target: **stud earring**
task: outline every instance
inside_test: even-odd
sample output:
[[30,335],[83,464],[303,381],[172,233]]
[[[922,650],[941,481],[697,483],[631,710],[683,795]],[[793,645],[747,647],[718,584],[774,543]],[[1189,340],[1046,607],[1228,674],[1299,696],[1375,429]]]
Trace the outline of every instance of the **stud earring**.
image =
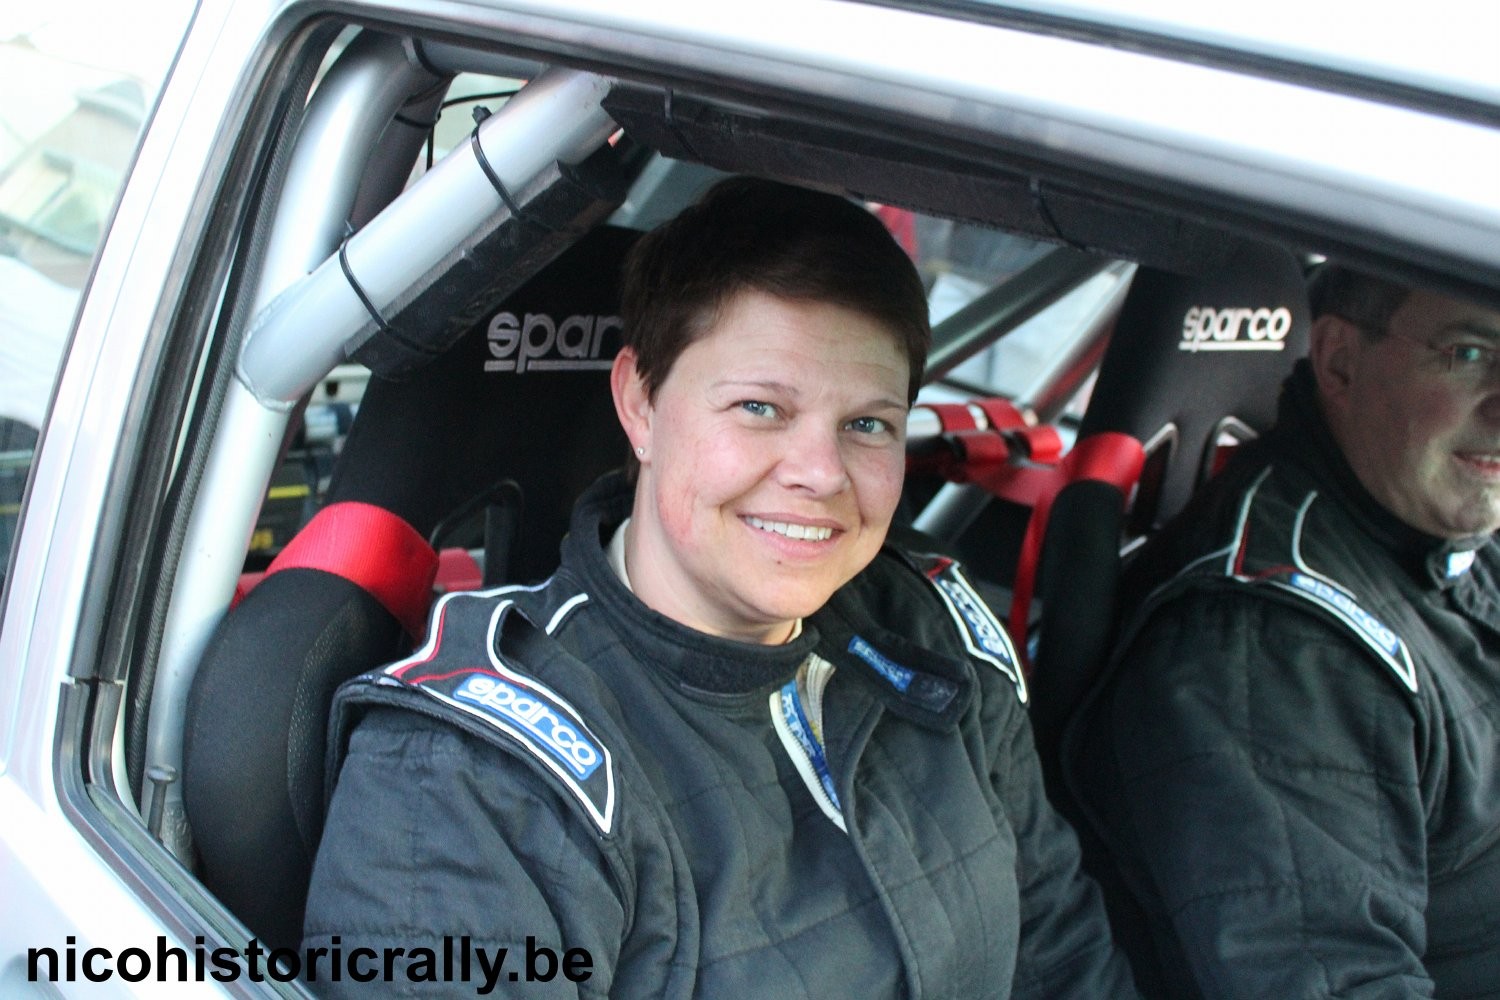
[[644,446],[638,446],[634,449],[638,457],[644,457]]

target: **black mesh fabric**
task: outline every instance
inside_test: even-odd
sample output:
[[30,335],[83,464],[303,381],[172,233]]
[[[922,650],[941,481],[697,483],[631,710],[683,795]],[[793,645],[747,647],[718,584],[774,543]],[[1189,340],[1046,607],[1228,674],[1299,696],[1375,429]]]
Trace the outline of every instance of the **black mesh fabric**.
[[184,798],[200,857],[204,883],[265,942],[282,947],[298,943],[307,882],[322,823],[326,712],[336,686],[366,667],[392,658],[399,648],[400,626],[369,594],[345,579],[319,570],[293,569],[271,575],[253,590],[216,631],[189,696],[184,744]]
[[[608,367],[620,345],[618,279],[622,258],[637,235],[629,230],[596,229],[517,291],[438,360],[401,381],[372,378],[338,460],[326,503],[360,500],[400,515],[425,537],[457,509],[504,477],[521,488],[520,525],[511,542],[509,580],[538,580],[554,568],[573,501],[598,475],[625,460],[628,450],[609,397]],[[266,943],[289,946],[298,942],[307,884],[322,824],[327,713],[335,687],[350,677],[395,658],[403,647],[399,624],[370,595],[342,577],[313,568],[273,572],[224,618],[197,671],[187,708],[184,754],[184,797],[206,885]]]

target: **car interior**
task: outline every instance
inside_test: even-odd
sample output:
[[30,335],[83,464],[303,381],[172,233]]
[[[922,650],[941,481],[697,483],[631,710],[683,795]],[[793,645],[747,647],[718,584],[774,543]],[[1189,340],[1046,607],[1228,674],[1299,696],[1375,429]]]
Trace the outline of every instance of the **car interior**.
[[[916,258],[934,297],[962,286],[962,301],[936,321],[925,389],[908,422],[908,480],[896,537],[961,559],[1024,651],[1033,724],[1045,768],[1055,756],[1063,724],[1111,650],[1121,569],[1140,542],[1181,508],[1235,447],[1271,425],[1279,385],[1308,343],[1305,274],[1322,253],[1361,252],[1355,243],[1122,171],[1113,173],[1033,148],[985,145],[935,126],[879,119],[772,82],[759,92],[703,73],[677,80],[659,66],[594,65],[590,58],[385,24],[353,26],[329,20],[297,34],[278,51],[274,78],[229,164],[226,197],[191,265],[184,304],[142,427],[152,453],[133,485],[127,574],[112,586],[129,619],[107,637],[118,691],[77,722],[94,798],[114,801],[113,823],[154,868],[159,905],[199,933],[294,946],[323,817],[328,703],[340,682],[405,654],[422,638],[428,606],[442,591],[534,584],[552,571],[574,497],[627,454],[608,393],[608,365],[619,345],[619,264],[638,234],[672,215],[720,175],[751,174],[837,192],[874,207]],[[369,372],[359,396],[328,394],[337,366]],[[1029,336],[1040,362],[1005,353]],[[960,273],[974,261],[988,261],[984,278]],[[942,235],[944,254],[922,255]]]

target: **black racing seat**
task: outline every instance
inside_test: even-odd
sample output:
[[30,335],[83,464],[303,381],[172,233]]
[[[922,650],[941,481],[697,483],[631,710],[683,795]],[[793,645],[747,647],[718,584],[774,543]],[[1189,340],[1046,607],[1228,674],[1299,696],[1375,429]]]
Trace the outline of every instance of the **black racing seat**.
[[[1274,423],[1280,384],[1307,350],[1310,321],[1302,269],[1293,256],[1278,247],[1245,245],[1222,268],[1206,274],[1182,275],[1145,267],[1138,269],[1118,318],[1071,455],[1086,457],[1076,467],[1106,467],[1111,475],[1075,475],[1057,490],[1042,534],[1036,588],[1041,607],[1032,667],[1033,723],[1044,763],[1054,762],[1062,728],[1109,653],[1115,632],[1122,545],[1142,538],[1181,510],[1196,490],[1216,472],[1233,446],[1261,434]],[[1133,466],[1139,470],[1132,500],[1129,480],[1112,474]]]
[[483,544],[489,521],[485,583],[538,581],[554,570],[573,501],[598,475],[624,461],[629,447],[613,412],[607,370],[620,345],[618,274],[636,232],[602,227],[591,232],[484,318],[447,353],[401,382],[372,377],[336,465],[325,506],[224,619],[205,652],[189,695],[184,734],[184,797],[205,884],[265,943],[291,947],[299,942],[306,890],[323,823],[327,715],[333,692],[344,680],[399,656],[421,634],[438,561],[433,549],[444,544]]

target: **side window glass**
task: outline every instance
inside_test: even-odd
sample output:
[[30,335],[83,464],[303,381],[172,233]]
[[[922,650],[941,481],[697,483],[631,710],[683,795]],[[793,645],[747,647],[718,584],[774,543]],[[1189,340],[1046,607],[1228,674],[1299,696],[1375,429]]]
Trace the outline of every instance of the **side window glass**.
[[44,4],[9,4],[0,10],[0,563],[7,567],[19,524],[26,482],[81,293],[131,161],[147,110],[162,82],[191,9],[190,0],[172,0],[153,6],[152,16],[144,19],[134,7],[93,0],[51,0]]

